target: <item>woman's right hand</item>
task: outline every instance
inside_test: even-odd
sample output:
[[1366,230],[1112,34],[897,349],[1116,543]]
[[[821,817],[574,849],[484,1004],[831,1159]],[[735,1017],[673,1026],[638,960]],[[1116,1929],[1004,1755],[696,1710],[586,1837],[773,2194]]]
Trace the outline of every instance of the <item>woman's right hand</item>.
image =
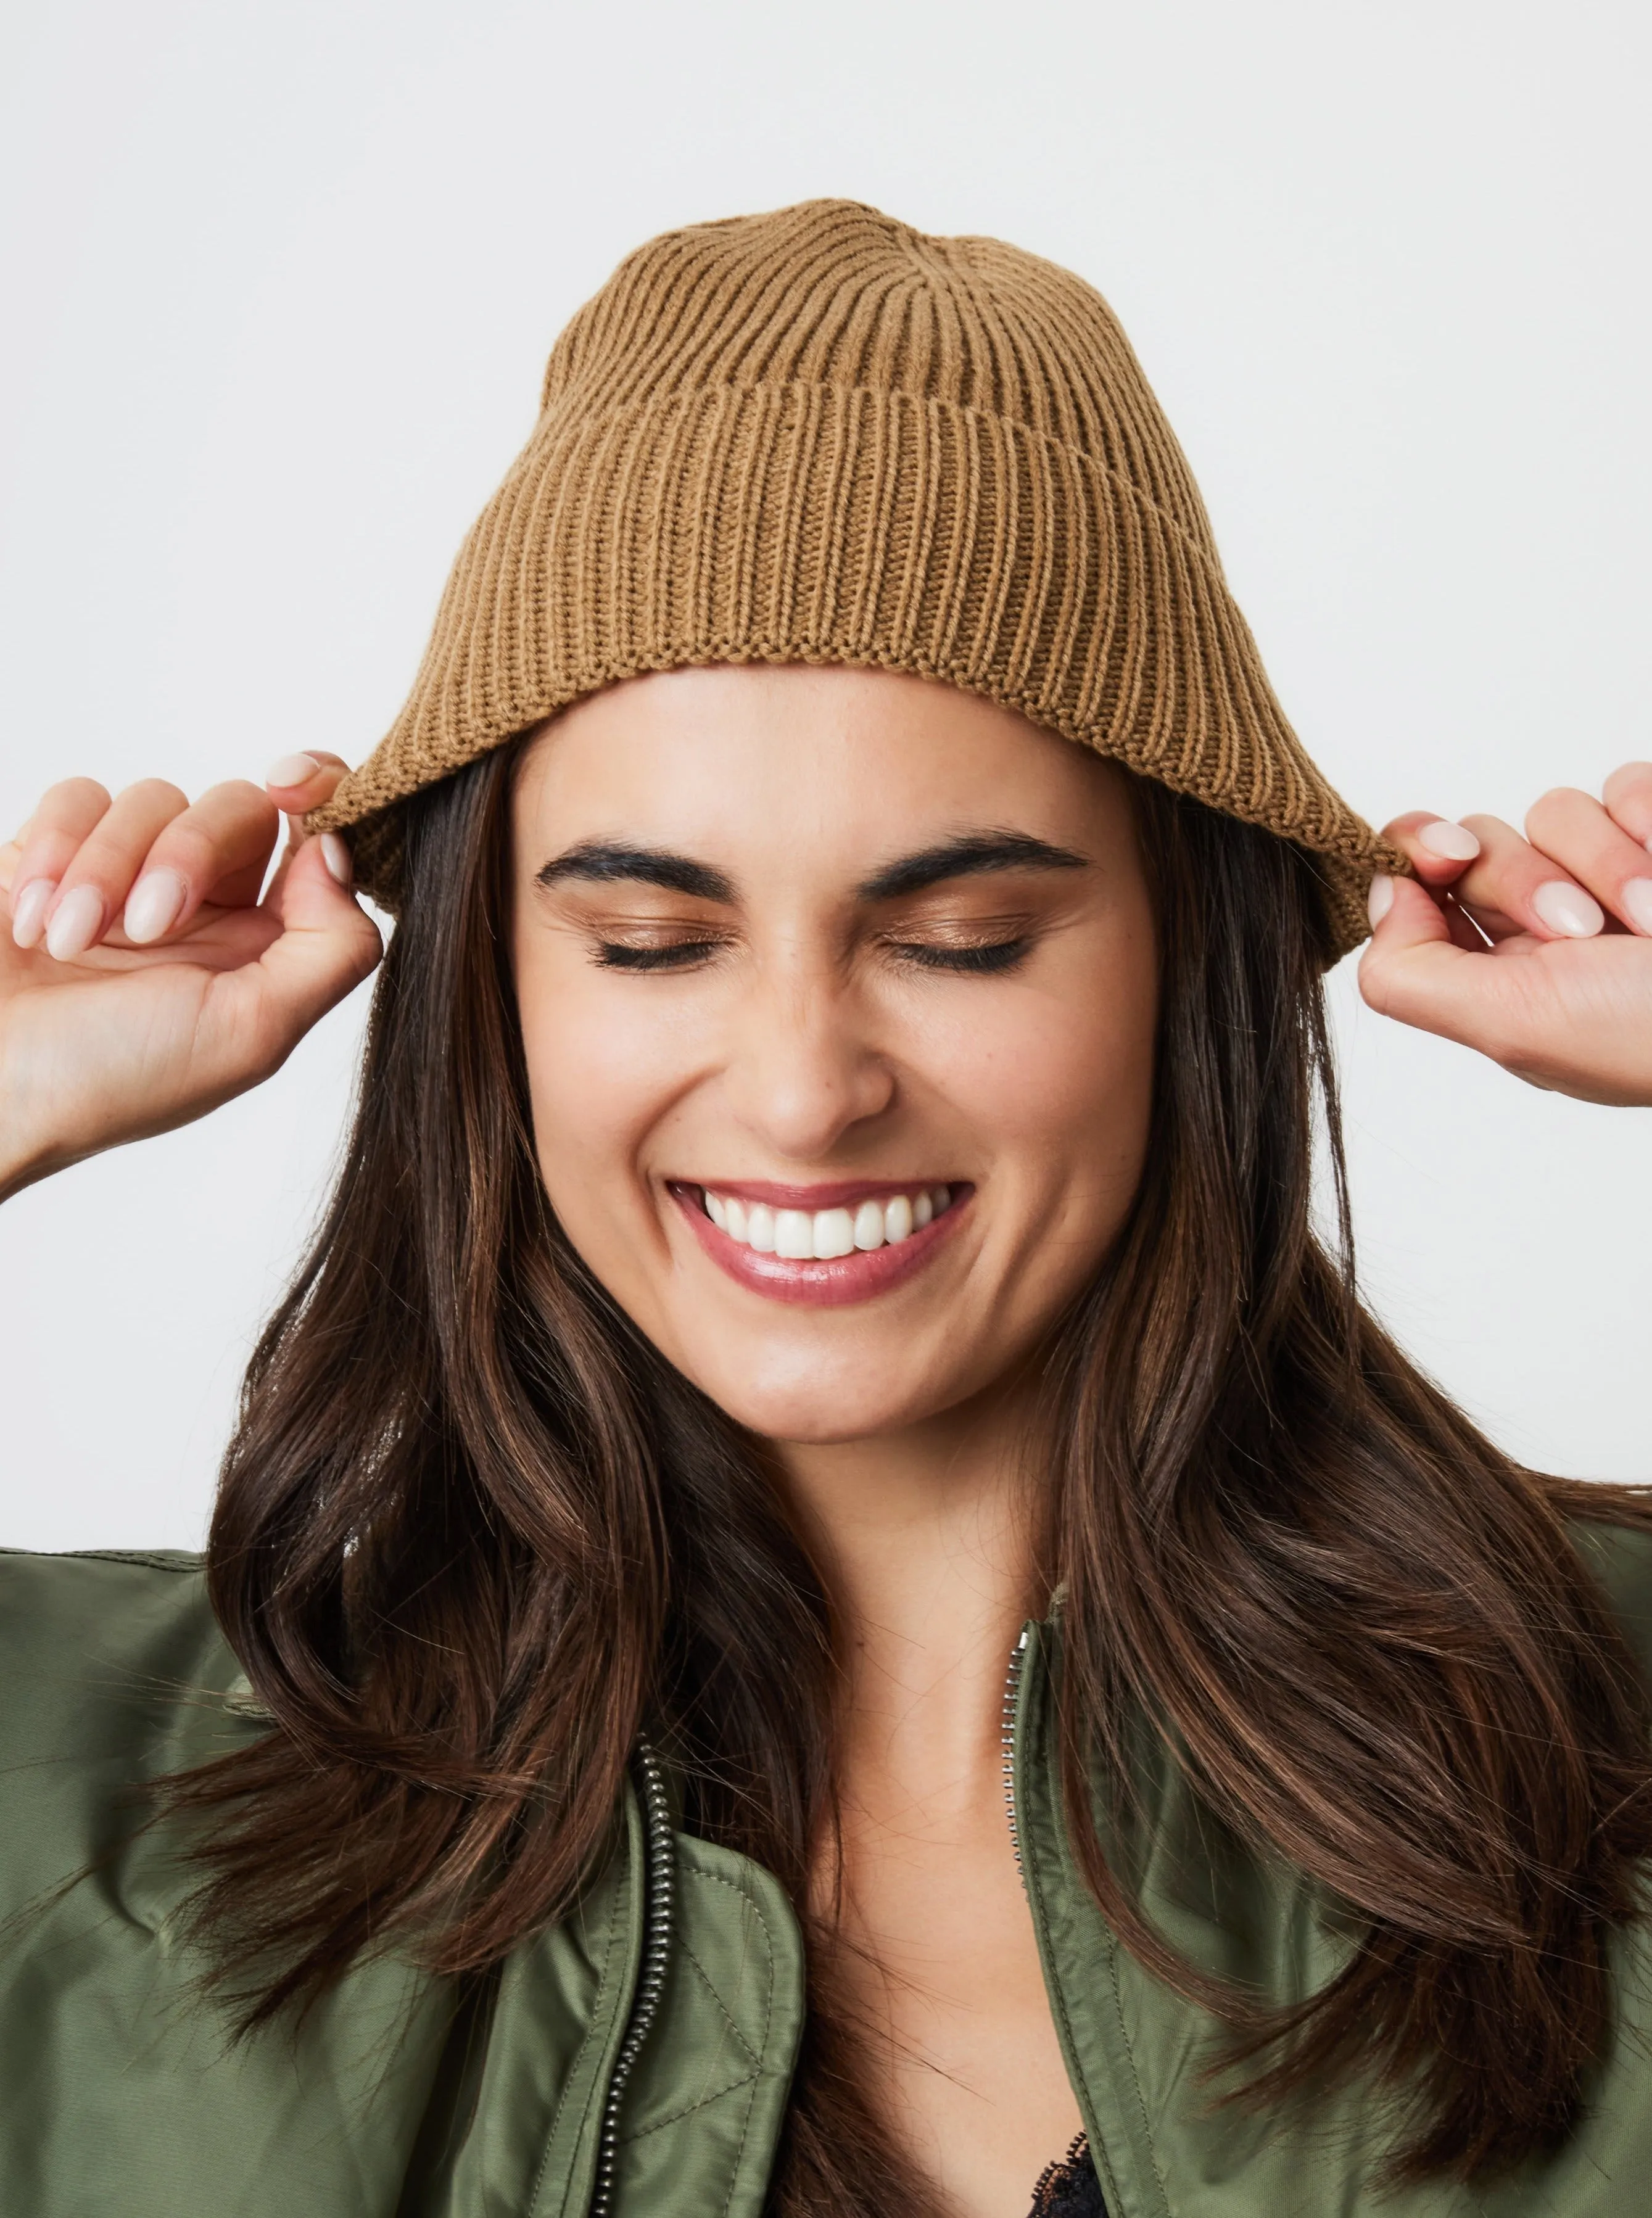
[[[330,796],[346,767],[336,756],[317,754],[283,758],[264,791],[243,780],[214,786],[192,805],[175,786],[146,780],[114,797],[90,779],[71,779],[51,788],[18,836],[0,851],[0,1196],[91,1153],[187,1123],[271,1075],[312,1024],[375,969],[382,948],[377,930],[349,892],[349,851],[335,834],[304,839],[296,820]],[[258,893],[286,812],[294,821],[289,848],[262,901]]]

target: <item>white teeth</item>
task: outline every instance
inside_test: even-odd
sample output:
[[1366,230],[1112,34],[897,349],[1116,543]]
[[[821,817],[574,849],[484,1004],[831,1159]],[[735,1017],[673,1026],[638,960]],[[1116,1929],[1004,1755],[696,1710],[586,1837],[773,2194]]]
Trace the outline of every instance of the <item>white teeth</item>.
[[840,1207],[815,1213],[812,1223],[812,1253],[817,1260],[831,1260],[854,1253],[855,1246],[854,1224],[848,1209]]
[[874,1199],[867,1199],[861,1204],[855,1213],[853,1227],[854,1245],[856,1248],[866,1251],[874,1250],[885,1243],[885,1214],[883,1205]]
[[838,1207],[814,1212],[773,1208],[703,1189],[706,1214],[730,1238],[760,1253],[773,1253],[788,1260],[834,1260],[904,1241],[941,1213],[951,1203],[951,1188],[939,1186],[889,1197],[885,1202],[868,1198],[854,1209]]
[[776,1212],[774,1221],[774,1251],[778,1256],[792,1260],[811,1260],[814,1255],[813,1219],[810,1213],[799,1211],[781,1209]]

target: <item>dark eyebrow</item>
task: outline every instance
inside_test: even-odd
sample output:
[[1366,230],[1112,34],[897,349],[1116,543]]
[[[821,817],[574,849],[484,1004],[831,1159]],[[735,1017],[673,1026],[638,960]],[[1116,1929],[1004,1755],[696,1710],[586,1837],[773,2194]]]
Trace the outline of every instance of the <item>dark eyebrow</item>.
[[630,882],[650,884],[692,897],[725,903],[735,901],[735,885],[724,873],[681,854],[618,842],[581,842],[548,862],[536,873],[535,883],[547,889],[565,879],[604,883]]
[[964,835],[896,860],[862,882],[857,890],[863,901],[885,901],[915,893],[951,878],[1013,869],[1043,870],[1080,870],[1088,867],[1084,858],[1027,834],[1009,831]]
[[[1084,858],[1027,834],[1008,831],[962,835],[895,860],[861,882],[856,890],[860,901],[875,902],[908,895],[953,878],[1007,870],[1067,870],[1087,868]],[[540,867],[534,883],[547,889],[562,881],[647,883],[689,896],[728,904],[736,899],[733,881],[715,868],[679,853],[621,842],[581,841]]]

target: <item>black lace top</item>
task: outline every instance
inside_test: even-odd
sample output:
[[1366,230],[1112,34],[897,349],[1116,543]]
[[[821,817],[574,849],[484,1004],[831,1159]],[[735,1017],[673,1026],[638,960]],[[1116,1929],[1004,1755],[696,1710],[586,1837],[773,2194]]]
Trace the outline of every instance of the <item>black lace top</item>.
[[1089,2149],[1086,2136],[1080,2133],[1064,2159],[1052,2163],[1040,2176],[1035,2186],[1029,2218],[1108,2218],[1099,2182]]

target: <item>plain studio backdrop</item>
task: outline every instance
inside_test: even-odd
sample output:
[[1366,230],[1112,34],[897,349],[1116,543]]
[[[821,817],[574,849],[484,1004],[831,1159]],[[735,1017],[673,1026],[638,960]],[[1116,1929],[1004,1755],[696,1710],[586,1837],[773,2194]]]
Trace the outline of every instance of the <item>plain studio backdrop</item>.
[[[1334,783],[1376,823],[1409,806],[1519,817],[1538,792],[1652,753],[1647,701],[1649,11],[1603,0],[846,0],[804,9],[767,0],[521,5],[478,0],[10,0],[0,34],[0,815],[7,837],[53,778],[165,776],[191,790],[314,744],[359,760],[391,719],[413,671],[452,551],[528,431],[550,339],[625,251],[661,228],[829,194],[866,199],[930,231],[996,233],[1079,270],[1118,310],[1202,481],[1229,573],[1289,713]],[[49,1547],[198,1544],[246,1352],[312,1224],[339,1145],[367,999],[362,992],[321,1025],[272,1082],[194,1128],[86,1163],[13,1199],[0,1221],[4,1424],[0,1542]],[[1520,1457],[1590,1477],[1652,1472],[1647,1401],[1649,1118],[1541,1095],[1460,1050],[1376,1019],[1357,1001],[1351,962],[1333,979],[1362,1264],[1369,1298],[1436,1377]]]

